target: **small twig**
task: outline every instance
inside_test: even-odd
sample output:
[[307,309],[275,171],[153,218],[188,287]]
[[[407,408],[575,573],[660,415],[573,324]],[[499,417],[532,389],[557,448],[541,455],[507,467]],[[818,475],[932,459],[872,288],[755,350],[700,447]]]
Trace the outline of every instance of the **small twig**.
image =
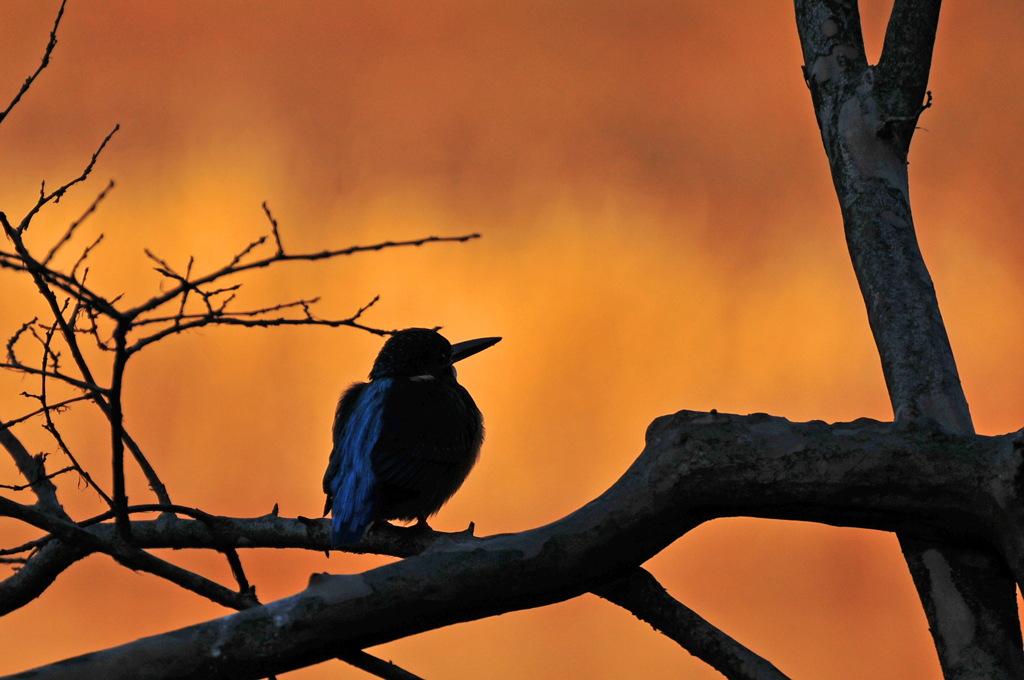
[[366,331],[381,336],[393,334],[394,330],[378,329],[355,322],[356,316],[338,320],[321,319],[310,316],[307,308],[304,318],[273,318],[269,319],[249,318],[238,318],[249,313],[215,313],[193,317],[187,317],[189,321],[174,325],[139,339],[127,348],[129,355],[136,353],[145,347],[166,337],[193,329],[213,325],[228,325],[265,328],[283,326],[315,326],[338,327],[346,326]]
[[33,550],[41,547],[53,539],[52,535],[48,534],[40,538],[33,540],[12,548],[0,549],[0,556],[14,555]]
[[234,549],[224,549],[219,551],[226,556],[228,562],[233,575],[238,585],[239,593],[249,595],[256,600],[255,588],[250,585],[247,579],[237,551]]
[[382,660],[358,649],[357,651],[349,652],[337,655],[338,659],[378,677],[388,680],[423,680],[420,677],[403,669],[392,662]]
[[889,117],[879,125],[876,131],[876,136],[885,139],[892,137],[895,124],[901,122],[910,122],[916,125],[921,114],[926,110],[932,106],[933,100],[932,92],[929,89],[926,93],[927,98],[916,113],[910,116],[896,117]]
[[338,250],[326,250],[321,252],[295,255],[278,254],[242,265],[238,264],[249,252],[266,241],[266,237],[262,237],[248,245],[240,254],[235,256],[229,264],[211,273],[192,281],[188,284],[182,284],[123,313],[130,319],[157,308],[181,295],[187,288],[201,286],[227,276],[254,269],[267,267],[278,262],[301,261],[314,261],[365,252],[373,252],[398,247],[420,246],[428,243],[451,242],[464,242],[481,237],[476,233],[467,235],[454,237],[440,237],[434,236],[408,241],[387,241],[367,246],[355,246]]
[[0,444],[9,452],[22,475],[31,485],[32,489],[38,500],[38,508],[57,517],[67,517],[57,497],[56,487],[51,480],[47,478],[43,456],[33,457],[25,448],[19,439],[6,427],[0,427]]
[[82,174],[66,183],[49,194],[45,194],[45,182],[41,188],[40,197],[36,204],[22,220],[17,229],[19,236],[25,233],[30,224],[32,219],[42,207],[51,201],[57,203],[70,188],[88,178],[100,155],[105,147],[113,136],[119,129],[119,125],[115,125],[114,129],[106,136],[92,157]]
[[63,0],[58,13],[49,37],[49,40],[40,65],[32,75],[27,78],[14,98],[5,110],[0,113],[0,122],[2,122],[31,86],[35,80],[48,65],[52,54],[57,43],[57,31],[65,9],[66,0]]
[[[64,441],[51,416],[52,408],[47,404],[46,389],[46,352],[44,352],[41,381],[41,392],[38,398],[40,402],[45,420],[44,428],[51,434],[61,450],[71,462],[73,467],[86,481],[87,485],[92,487],[108,505],[113,505],[110,498],[81,466]],[[45,349],[49,351],[49,346],[56,328],[56,324],[48,330]]]
[[779,671],[769,662],[751,651],[711,624],[667,593],[655,577],[639,566],[627,576],[593,589],[594,594],[626,609],[726,676],[730,680],[789,680]]
[[[202,522],[211,528],[216,526],[221,519],[196,508],[175,504],[162,504],[144,504],[128,506],[127,510],[128,514],[149,513],[156,512],[186,515]],[[111,510],[79,522],[79,526],[86,527],[111,519],[115,516]]]
[[358,309],[354,316],[350,318],[351,321],[355,321],[359,319],[363,314],[365,312],[375,305],[380,299],[380,295],[378,294],[368,303],[362,307]]
[[[36,480],[38,481],[20,485],[12,485],[0,484],[0,488],[15,491],[20,491],[32,488],[42,480]],[[76,471],[77,468],[73,466],[69,466],[57,471],[47,474],[41,479],[51,479],[57,476],[70,471]]]
[[[39,292],[43,296],[51,310],[55,320],[60,326],[64,340],[71,351],[77,366],[89,388],[95,383],[90,369],[79,347],[73,331],[68,325],[62,313],[56,297],[49,286],[47,273],[53,271],[43,266],[32,257],[24,243],[20,231],[13,229],[4,213],[0,211],[0,223],[13,243],[20,259],[31,274]],[[100,298],[107,308],[104,312],[121,322],[124,317],[108,303]],[[103,397],[97,394],[96,399],[97,404],[105,404]]]
[[[46,336],[46,340],[40,338],[34,327],[30,331],[31,334],[43,348],[44,354],[44,360],[42,364],[42,369],[46,371],[46,358],[52,359],[53,371],[58,373],[60,368],[59,359],[60,354],[51,349],[52,336],[56,329],[56,323],[50,326],[40,326],[47,329]],[[65,300],[64,304],[61,310],[62,313],[66,311],[69,300]]]
[[98,385],[73,378],[62,373],[51,371],[45,372],[39,369],[18,363],[11,363],[5,362],[0,364],[0,368],[8,369],[24,373],[31,375],[44,376],[57,379],[92,395],[101,395],[106,394],[110,391]]
[[14,349],[21,336],[38,322],[38,317],[34,317],[33,319],[23,324],[11,337],[7,343],[7,354],[9,362],[16,364],[20,363],[15,354]]
[[113,333],[115,347],[110,390],[108,396],[106,414],[111,427],[112,469],[112,483],[116,526],[120,538],[127,542],[131,542],[131,531],[130,518],[126,510],[128,503],[124,470],[124,437],[122,391],[123,380],[126,364],[130,356],[126,348],[126,335],[130,327],[130,320],[123,319],[118,321]]
[[[52,411],[60,412],[71,404],[92,399],[91,395],[87,394],[68,399],[51,405],[48,408]],[[18,418],[8,421],[0,423],[0,429],[7,428],[28,420],[36,416],[43,414],[45,409],[40,408]]]
[[[110,301],[84,286],[82,283],[61,272],[45,267],[30,257],[24,259],[20,251],[17,255],[0,251],[0,268],[29,273],[34,276],[39,275],[47,283],[67,294],[76,297],[82,297],[87,305],[95,308],[111,318],[120,318],[121,314],[113,305],[118,298]],[[0,222],[9,237],[14,241],[17,237],[17,232],[10,224],[4,213],[0,210]]]
[[272,231],[277,247],[276,255],[281,256],[285,254],[283,246],[279,235],[278,224],[276,220],[273,216],[265,200],[262,207],[272,227]]
[[256,248],[266,242],[266,237],[264,236],[252,242],[244,248],[241,252],[234,256],[231,262],[228,266],[229,269],[234,269],[243,258]]
[[[302,300],[280,304],[257,310],[234,312],[222,312],[216,315],[222,317],[252,317],[292,308],[301,307],[318,302],[320,298],[313,298],[308,300]],[[133,324],[133,328],[160,323],[179,322],[185,320],[203,319],[208,318],[209,314],[191,314],[149,318],[145,319],[137,319]],[[211,294],[228,291],[233,289],[220,289]],[[353,319],[358,317],[366,308],[362,308]]]
[[98,206],[108,194],[115,186],[114,180],[111,179],[106,187],[94,200],[83,214],[69,226],[68,230],[64,234],[51,249],[42,261],[43,266],[47,266],[63,245],[69,241],[78,227],[93,213],[95,212]]
[[[97,247],[104,239],[104,235],[100,234],[90,245],[85,248],[73,267],[69,277],[73,280],[75,280],[78,268],[87,258],[93,249]],[[82,284],[84,287],[84,280]]]
[[90,322],[90,327],[83,329],[74,329],[77,331],[89,335],[93,337],[99,349],[106,352],[110,352],[114,350],[100,337],[99,331],[98,312],[90,307],[87,306],[85,309],[87,317]]
[[[184,316],[186,305],[191,288],[186,288],[183,293],[181,298],[181,302],[178,313],[175,318],[176,322]],[[188,284],[194,262],[194,257],[190,256],[184,277],[184,283]]]
[[140,467],[151,489],[157,497],[160,503],[166,506],[173,505],[165,486],[160,479],[155,470],[149,462],[134,439],[122,427],[122,437],[125,444]]

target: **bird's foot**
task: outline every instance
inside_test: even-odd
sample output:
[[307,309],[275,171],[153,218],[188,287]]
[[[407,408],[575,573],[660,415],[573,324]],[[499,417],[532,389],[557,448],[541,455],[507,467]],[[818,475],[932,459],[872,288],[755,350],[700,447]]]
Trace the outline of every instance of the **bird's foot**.
[[416,523],[410,529],[417,532],[434,531],[429,525],[425,517],[418,517]]

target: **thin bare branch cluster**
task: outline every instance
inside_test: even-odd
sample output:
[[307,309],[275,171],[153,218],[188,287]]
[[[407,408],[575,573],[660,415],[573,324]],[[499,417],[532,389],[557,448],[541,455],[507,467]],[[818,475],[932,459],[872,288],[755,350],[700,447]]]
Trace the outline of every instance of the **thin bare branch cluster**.
[[[525,532],[478,538],[469,530],[453,534],[376,524],[352,550],[408,558],[359,575],[313,575],[306,591],[262,606],[238,555],[241,548],[331,549],[327,520],[279,517],[278,506],[262,517],[233,518],[174,503],[144,452],[123,426],[122,383],[128,361],[139,351],[168,337],[204,326],[344,326],[385,335],[360,321],[377,297],[345,319],[323,319],[312,312],[317,298],[279,302],[252,309],[238,309],[239,274],[292,261],[311,262],[382,249],[477,238],[476,234],[293,254],[285,248],[277,218],[263,205],[271,229],[214,271],[197,275],[191,257],[183,269],[146,250],[168,289],[132,307],[88,284],[88,258],[103,236],[85,246],[69,268],[52,264],[115,186],[111,181],[40,258],[24,241],[35,215],[89,177],[116,126],[79,176],[48,193],[42,184],[36,205],[16,224],[0,213],[10,250],[0,249],[0,267],[31,277],[50,315],[27,320],[11,335],[0,367],[39,379],[30,412],[0,424],[0,444],[12,457],[25,483],[0,484],[0,514],[39,529],[35,539],[0,550],[0,562],[14,569],[0,584],[0,616],[17,609],[44,592],[58,575],[88,554],[105,553],[130,569],[147,571],[240,613],[31,671],[24,678],[135,677],[139,668],[158,662],[165,678],[264,677],[336,657],[385,679],[417,677],[362,651],[366,647],[447,625],[594,593],[633,613],[733,680],[784,680],[784,674],[670,596],[641,565],[686,532],[714,517],[745,516],[803,520],[897,532],[929,617],[947,678],[991,677],[1024,678],[1018,620],[1004,615],[1024,577],[1024,431],[992,438],[975,435],[931,282],[914,237],[905,164],[911,137],[932,96],[926,89],[940,2],[896,0],[879,65],[867,66],[856,3],[845,0],[795,0],[806,76],[836,184],[854,266],[864,294],[897,422],[795,423],[761,413],[744,416],[684,411],[651,423],[644,452],[610,490],[557,522]],[[113,489],[101,489],[68,446],[54,416],[88,400],[109,424]],[[231,588],[161,560],[149,551],[160,548],[214,550],[225,556],[235,582]],[[108,507],[93,518],[73,519],[60,504],[54,478],[74,472]],[[10,429],[41,418],[62,463],[48,473],[46,454],[31,455]],[[152,487],[157,503],[128,505],[124,477],[126,447]],[[63,4],[40,66],[0,116],[1,123],[50,61]],[[35,503],[19,503],[9,496],[31,490]]]
[[[59,573],[89,553],[104,552],[129,569],[149,572],[231,609],[242,610],[258,604],[254,586],[248,581],[236,547],[246,546],[246,519],[227,523],[206,512],[174,504],[149,458],[123,425],[122,384],[130,359],[150,345],[197,328],[218,325],[251,327],[304,326],[348,327],[380,335],[393,332],[363,324],[362,317],[378,300],[377,296],[346,318],[323,318],[314,311],[319,298],[307,298],[247,308],[239,306],[240,275],[290,262],[316,262],[385,249],[476,239],[478,234],[450,237],[435,236],[313,252],[291,252],[284,248],[279,224],[265,202],[263,207],[271,232],[247,244],[225,264],[209,272],[196,274],[192,257],[181,272],[166,259],[146,250],[155,270],[168,284],[158,293],[131,307],[121,295],[109,296],[89,283],[89,257],[104,240],[103,233],[86,242],[67,266],[57,266],[62,254],[77,243],[83,227],[116,187],[111,179],[80,215],[54,240],[42,249],[28,242],[29,232],[38,240],[37,216],[91,177],[103,152],[120,128],[114,125],[78,175],[49,191],[43,181],[35,202],[19,221],[0,211],[0,223],[7,246],[0,245],[0,268],[31,279],[49,312],[48,320],[37,316],[22,323],[7,340],[0,368],[38,379],[38,390],[21,393],[34,404],[26,413],[0,423],[0,444],[11,454],[25,482],[0,484],[0,490],[12,493],[32,491],[37,502],[28,505],[0,495],[0,515],[21,521],[42,531],[41,537],[20,545],[0,548],[0,563],[12,565],[14,572],[0,583],[0,612],[7,613],[36,598]],[[58,415],[81,402],[92,402],[109,426],[113,487],[105,490],[82,464],[58,426]],[[189,533],[180,526],[201,524],[214,539],[194,548],[216,550],[225,556],[238,588],[232,589],[160,559],[147,551],[154,547],[189,547],[175,542],[173,536]],[[72,472],[102,500],[109,510],[95,517],[75,520],[61,506],[53,479]],[[47,471],[47,454],[30,455],[10,428],[40,420],[62,462],[55,471]],[[143,472],[156,499],[156,504],[128,506],[124,466],[125,448]],[[1,124],[51,61],[65,7],[62,2],[41,62],[0,115]],[[159,512],[157,540],[141,544],[133,534],[133,514]],[[399,677],[399,670],[354,650],[349,661],[388,677]],[[327,548],[311,536],[314,520],[289,520],[306,534],[297,547],[320,550]],[[146,520],[144,538],[155,524]]]

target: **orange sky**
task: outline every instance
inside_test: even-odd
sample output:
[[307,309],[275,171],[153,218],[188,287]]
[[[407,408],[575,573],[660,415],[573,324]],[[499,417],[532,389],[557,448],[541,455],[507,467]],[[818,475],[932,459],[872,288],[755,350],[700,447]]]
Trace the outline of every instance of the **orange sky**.
[[[489,434],[477,469],[432,525],[454,531],[475,520],[479,534],[521,530],[556,519],[603,492],[640,452],[649,420],[683,408],[772,413],[796,420],[892,418],[879,365],[842,235],[839,213],[805,85],[792,8],[788,2],[441,2],[70,2],[53,64],[0,130],[0,209],[18,218],[35,199],[39,183],[73,177],[115,122],[122,125],[89,182],[35,222],[31,243],[43,249],[112,177],[119,185],[77,243],[107,234],[89,279],[102,291],[138,302],[159,288],[142,251],[147,246],[180,267],[194,253],[199,271],[213,268],[266,229],[259,203],[270,202],[288,248],[309,250],[433,234],[483,233],[482,240],[273,269],[248,278],[246,299],[256,304],[321,294],[323,316],[344,316],[380,293],[367,322],[384,327],[443,325],[450,340],[502,334],[504,342],[460,367],[460,376],[485,414]],[[932,274],[978,431],[994,435],[1024,425],[1024,239],[1020,226],[1024,157],[1024,6],[1005,1],[949,3],[943,10],[930,87],[936,96],[911,151],[911,188],[919,239]],[[381,341],[355,330],[207,330],[152,347],[128,365],[126,420],[178,502],[226,515],[318,514],[334,402],[345,385],[364,378]],[[671,593],[795,678],[940,678],[930,638],[894,535],[735,518],[700,526],[648,564]],[[427,678],[714,678],[720,676],[621,610],[590,595],[557,606],[466,624],[384,646],[376,652]],[[36,602],[0,620],[1,674],[222,615],[222,608],[95,555],[70,569]],[[58,2],[7,0],[0,7],[0,100],[9,98],[38,62]],[[355,571],[382,559],[267,551],[241,555],[262,600],[301,590],[311,571]],[[109,489],[107,436],[87,407],[61,421],[77,453]],[[0,332],[5,338],[40,307],[28,283],[0,271]],[[890,3],[861,3],[870,61],[876,60]],[[81,518],[98,510],[95,496],[65,476],[59,485],[65,507]],[[36,383],[1,375],[0,416],[9,418],[27,408],[18,394]],[[229,583],[230,574],[219,556],[167,553],[167,558]],[[334,662],[288,675],[297,679],[367,677]],[[54,450],[35,424],[17,430],[32,451]],[[133,469],[128,486],[133,503],[152,498]],[[12,464],[0,456],[0,484],[17,481]],[[3,520],[4,544],[30,534]]]

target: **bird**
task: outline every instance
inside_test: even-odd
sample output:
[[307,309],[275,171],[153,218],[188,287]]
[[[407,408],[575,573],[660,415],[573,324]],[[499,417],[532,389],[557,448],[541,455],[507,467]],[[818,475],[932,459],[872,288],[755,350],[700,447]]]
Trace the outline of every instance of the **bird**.
[[331,548],[358,543],[372,523],[383,520],[417,521],[417,526],[427,527],[427,518],[435,514],[461,486],[478,459],[484,436],[483,417],[468,391],[457,382],[454,364],[499,342],[501,337],[488,337],[452,344],[434,329],[411,328],[394,332],[384,344],[373,363],[368,382],[357,382],[344,391],[337,406],[333,429],[333,446],[322,484],[326,497],[324,515],[331,512]]

